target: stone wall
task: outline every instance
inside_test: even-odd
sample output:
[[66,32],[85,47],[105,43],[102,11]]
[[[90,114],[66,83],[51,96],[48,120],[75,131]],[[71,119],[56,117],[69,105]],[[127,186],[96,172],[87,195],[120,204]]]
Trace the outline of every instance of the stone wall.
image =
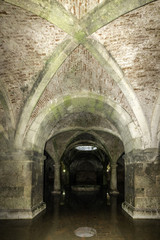
[[159,182],[160,176],[160,157],[157,149],[147,149],[143,151],[134,151],[124,156],[125,160],[125,202],[123,205],[124,210],[130,215],[134,218],[159,218],[160,208],[160,180]]
[[160,64],[160,23],[159,19],[160,5],[160,1],[156,1],[141,8],[135,10],[120,17],[109,24],[100,29],[92,35],[97,38],[108,50],[116,60],[124,72],[125,76],[132,86],[142,105],[146,116],[149,123],[150,123],[155,103],[159,93],[160,83],[159,85]]
[[61,42],[62,42],[66,35],[64,32],[52,24],[34,14],[31,13],[13,5],[5,3],[4,1],[0,1],[0,17],[1,21],[0,34],[0,38],[1,42],[0,47],[0,52],[1,56],[0,61],[1,68],[0,69],[0,77],[4,82],[8,92],[14,111],[16,119],[17,120],[20,110],[29,94],[32,87],[39,73],[45,65],[46,61],[52,53],[55,47]]
[[45,206],[43,203],[43,163],[40,162],[41,157],[37,156],[39,160],[37,161],[34,153],[26,153],[21,151],[13,153],[6,152],[0,155],[0,163],[1,167],[0,174],[0,218],[3,219],[24,219],[33,218],[37,214],[43,210]]

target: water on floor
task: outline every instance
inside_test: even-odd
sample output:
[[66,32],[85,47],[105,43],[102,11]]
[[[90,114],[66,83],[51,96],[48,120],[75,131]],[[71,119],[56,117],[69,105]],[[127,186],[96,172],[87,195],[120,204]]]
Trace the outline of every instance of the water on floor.
[[[121,208],[119,198],[111,197],[105,193],[95,193],[91,192],[87,194],[83,192],[79,193],[68,193],[70,194],[64,193],[60,196],[52,196],[48,199],[46,212],[38,216],[32,220],[6,220],[0,221],[0,239],[3,240],[72,240],[81,239],[110,240],[160,240],[160,220],[133,220],[125,214]],[[96,234],[89,237],[81,233],[82,238],[75,235],[75,230],[81,228],[84,227],[84,230],[89,229],[94,229]]]

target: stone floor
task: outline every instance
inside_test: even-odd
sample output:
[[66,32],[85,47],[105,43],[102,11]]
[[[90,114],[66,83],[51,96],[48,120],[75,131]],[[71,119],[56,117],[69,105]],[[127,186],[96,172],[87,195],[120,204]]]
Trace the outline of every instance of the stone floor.
[[90,193],[87,195],[83,193],[75,194],[67,194],[63,193],[60,197],[51,197],[48,199],[46,212],[38,216],[32,220],[6,220],[0,221],[0,240],[65,240],[88,239],[85,237],[79,237],[75,236],[74,231],[80,227],[90,227],[96,229],[97,235],[89,238],[91,239],[100,240],[160,240],[160,220],[133,220],[124,213],[119,202],[116,197],[110,198],[108,194],[100,194]]

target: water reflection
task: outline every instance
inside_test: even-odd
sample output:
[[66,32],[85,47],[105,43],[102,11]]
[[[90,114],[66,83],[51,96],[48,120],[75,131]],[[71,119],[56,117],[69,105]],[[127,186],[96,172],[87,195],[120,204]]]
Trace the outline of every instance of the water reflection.
[[45,213],[32,220],[10,220],[0,221],[0,239],[3,240],[53,240],[66,240],[79,239],[74,234],[75,229],[82,227],[90,227],[96,229],[97,235],[90,238],[92,239],[101,240],[105,239],[112,240],[160,240],[160,220],[133,220],[124,214],[122,208],[121,210],[119,199],[116,197],[111,197],[104,191],[100,192],[91,192],[87,194],[83,192],[82,193],[66,192],[59,196],[54,196],[50,195],[47,201],[47,208]]

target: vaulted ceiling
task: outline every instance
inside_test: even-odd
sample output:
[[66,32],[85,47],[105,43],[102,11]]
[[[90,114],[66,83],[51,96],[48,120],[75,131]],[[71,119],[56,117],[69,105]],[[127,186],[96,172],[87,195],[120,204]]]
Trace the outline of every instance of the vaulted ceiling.
[[157,147],[159,142],[160,122],[160,85],[159,81],[160,71],[160,1],[142,0],[93,0],[78,1],[70,0],[4,0],[0,0],[0,50],[1,54],[0,65],[0,123],[1,143],[4,151],[9,147],[20,149],[35,149],[42,152],[46,142],[50,139],[63,142],[64,146],[60,151],[60,156],[68,144],[76,137],[84,132],[88,132],[104,143],[111,154],[115,145],[119,142],[118,155],[124,151],[128,152],[134,149],[141,149],[153,147]]

